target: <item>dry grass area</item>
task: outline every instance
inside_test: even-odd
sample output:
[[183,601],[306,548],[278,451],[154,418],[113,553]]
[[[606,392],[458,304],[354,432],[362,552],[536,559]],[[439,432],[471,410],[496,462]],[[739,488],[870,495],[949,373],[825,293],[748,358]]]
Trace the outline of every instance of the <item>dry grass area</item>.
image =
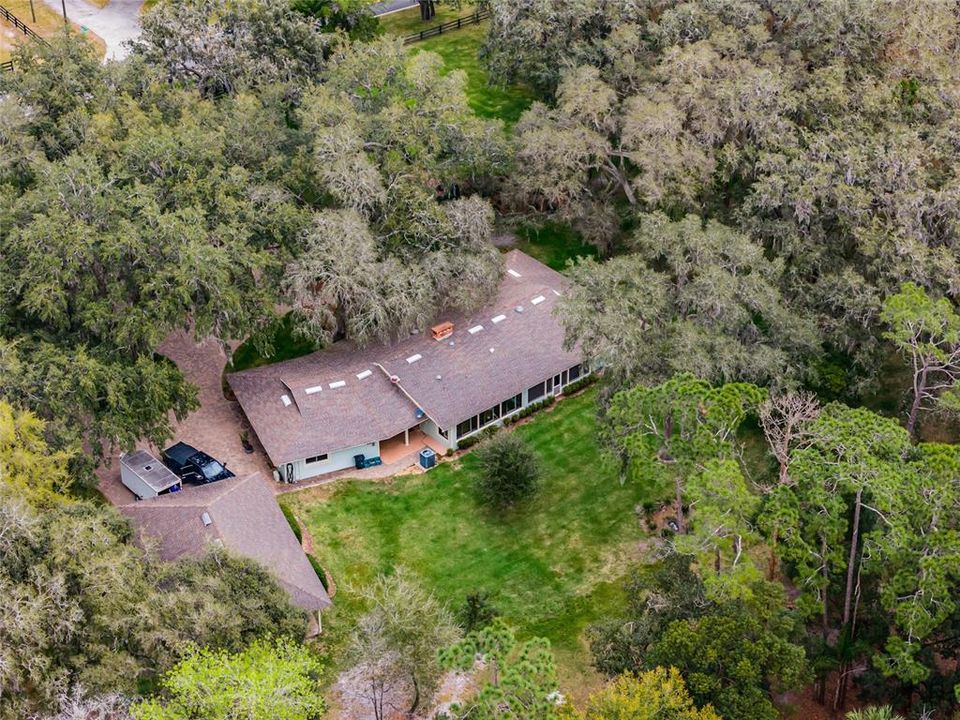
[[[63,31],[63,17],[41,0],[33,0],[33,12],[36,18],[34,23],[30,0],[0,0],[0,4],[30,27],[42,37],[49,37]],[[0,62],[9,60],[15,45],[28,39],[23,33],[5,20],[0,19]],[[84,35],[96,46],[100,55],[105,55],[106,45],[100,37],[89,31],[84,31],[75,23],[71,23],[73,30]],[[91,0],[102,6],[107,4],[109,0]]]

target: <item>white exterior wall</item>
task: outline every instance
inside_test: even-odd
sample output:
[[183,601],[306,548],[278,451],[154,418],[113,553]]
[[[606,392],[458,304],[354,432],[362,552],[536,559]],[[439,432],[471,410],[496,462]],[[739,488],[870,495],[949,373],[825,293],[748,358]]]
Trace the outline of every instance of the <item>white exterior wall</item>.
[[[561,386],[555,386],[550,392],[546,392],[542,395],[531,402],[528,395],[529,387],[522,391],[522,397],[521,406],[507,415],[500,418],[472,432],[462,436],[457,435],[456,424],[449,430],[450,438],[450,446],[456,448],[460,440],[464,437],[478,433],[490,427],[498,425],[502,425],[503,417],[508,417],[515,414],[529,405],[534,403],[541,402],[551,396],[562,395],[564,389],[566,385]],[[578,380],[590,374],[591,370],[582,371]],[[553,374],[544,378],[542,382],[554,377],[557,374]],[[509,397],[505,397],[500,400],[501,403],[509,399]],[[568,380],[567,385],[574,381]],[[469,418],[463,418],[464,421]]]
[[157,497],[158,493],[154,490],[137,475],[135,471],[121,464],[121,478],[122,484],[128,488],[138,499],[145,499]]
[[449,439],[441,436],[437,424],[429,418],[419,425],[421,430],[425,434],[441,443],[444,447],[451,448],[455,447],[455,442],[451,442],[456,431],[455,427],[448,430]]
[[[327,460],[307,464],[304,459],[293,462],[295,482],[343,469],[355,467],[354,456],[360,454],[370,457],[375,457],[380,455],[379,441],[340,450],[329,454]],[[281,477],[285,479],[286,469],[286,463],[281,469]]]

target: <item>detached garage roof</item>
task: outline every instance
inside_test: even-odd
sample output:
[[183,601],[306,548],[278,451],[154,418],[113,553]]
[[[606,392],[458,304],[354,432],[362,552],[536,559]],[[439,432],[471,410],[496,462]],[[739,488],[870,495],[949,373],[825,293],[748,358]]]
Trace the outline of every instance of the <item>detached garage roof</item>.
[[296,605],[313,612],[328,607],[331,601],[283,515],[272,492],[262,476],[258,473],[242,478],[234,478],[120,506],[119,510],[130,518],[141,537],[152,537],[159,543],[159,554],[162,559],[170,561],[184,555],[197,556],[203,554],[211,543],[219,543],[235,554],[253,559],[274,575]]
[[274,466],[391,437],[419,422],[416,410],[420,409],[444,430],[581,361],[580,352],[563,350],[564,330],[553,311],[567,284],[562,275],[516,249],[505,256],[505,271],[494,302],[470,315],[440,314],[436,322],[451,321],[455,331],[443,340],[433,340],[429,328],[391,344],[379,344],[360,349],[350,342],[336,342],[332,347],[298,359],[228,375],[228,381]]

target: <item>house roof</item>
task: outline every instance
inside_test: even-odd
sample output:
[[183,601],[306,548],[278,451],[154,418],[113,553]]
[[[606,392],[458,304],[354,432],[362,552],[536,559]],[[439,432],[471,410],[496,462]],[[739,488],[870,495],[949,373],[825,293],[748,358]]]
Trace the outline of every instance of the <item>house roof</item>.
[[141,537],[148,536],[157,539],[160,557],[168,562],[184,555],[197,556],[205,552],[210,543],[219,543],[235,554],[253,559],[274,575],[296,605],[312,611],[323,609],[332,603],[283,515],[273,494],[261,474],[256,473],[243,478],[234,478],[196,487],[187,487],[181,491],[120,506],[119,510],[130,518]]
[[469,314],[442,313],[435,322],[453,321],[454,334],[440,341],[433,339],[428,329],[393,342],[359,348],[347,341],[302,358],[228,375],[228,382],[274,465],[391,437],[417,423],[418,407],[444,430],[580,361],[580,352],[563,350],[564,331],[553,311],[567,283],[562,275],[515,249],[505,256],[505,271],[495,299],[482,310]]

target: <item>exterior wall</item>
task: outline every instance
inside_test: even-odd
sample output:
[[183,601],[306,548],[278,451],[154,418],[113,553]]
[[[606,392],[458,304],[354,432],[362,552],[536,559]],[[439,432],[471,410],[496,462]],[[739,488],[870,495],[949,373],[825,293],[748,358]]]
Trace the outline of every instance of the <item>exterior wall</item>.
[[[355,467],[354,456],[360,454],[370,457],[380,456],[379,441],[370,443],[340,450],[329,454],[326,460],[307,464],[303,459],[294,462],[294,482],[303,480],[338,470]],[[281,479],[286,478],[286,463],[281,469]]]
[[[529,396],[529,388],[523,390],[521,394],[522,398],[520,406],[510,412],[503,414],[497,419],[470,432],[459,435],[455,426],[450,429],[450,446],[456,448],[460,440],[483,430],[489,427],[502,424],[503,418],[512,415],[533,403],[539,402],[550,396],[562,394],[563,388],[579,379],[591,373],[585,364],[580,363],[580,373],[577,379],[571,380],[567,375],[569,368],[560,372],[546,376],[542,382],[552,381],[557,374],[567,376],[567,382],[552,387],[550,391],[546,391],[538,397],[531,400]],[[510,398],[502,398],[500,404],[508,400]]]
[[420,428],[423,433],[436,440],[447,448],[451,448],[455,447],[455,442],[452,442],[453,438],[449,436],[455,435],[455,427],[448,431],[448,439],[440,435],[438,427],[434,421],[429,418],[420,424]]

